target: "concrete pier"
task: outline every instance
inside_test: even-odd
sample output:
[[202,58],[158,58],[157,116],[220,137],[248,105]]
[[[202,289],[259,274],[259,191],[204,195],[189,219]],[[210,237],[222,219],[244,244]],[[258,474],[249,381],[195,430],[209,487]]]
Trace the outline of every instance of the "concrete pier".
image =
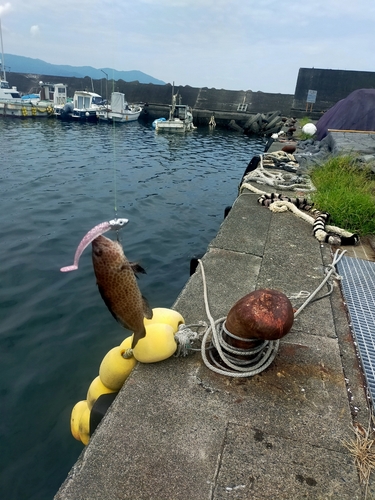
[[[119,499],[156,500],[299,499],[303,498],[349,500],[364,498],[354,459],[343,443],[354,438],[353,425],[358,421],[367,429],[370,414],[363,381],[338,281],[333,279],[333,294],[309,305],[296,319],[290,333],[283,338],[276,358],[267,370],[251,378],[232,378],[216,374],[205,366],[199,352],[149,365],[139,364],[135,368],[56,495],[54,500],[110,500]],[[202,259],[207,279],[209,308],[214,319],[225,316],[235,301],[257,288],[273,288],[295,298],[303,290],[313,292],[325,277],[325,269],[332,261],[332,248],[313,239],[311,226],[291,213],[274,213],[257,203],[258,195],[245,191],[237,199],[215,238]],[[187,324],[208,320],[204,307],[202,275],[199,266],[182,291],[174,306],[184,317]],[[294,307],[298,307],[304,299],[291,298]],[[370,492],[375,493],[375,487],[370,483]]]

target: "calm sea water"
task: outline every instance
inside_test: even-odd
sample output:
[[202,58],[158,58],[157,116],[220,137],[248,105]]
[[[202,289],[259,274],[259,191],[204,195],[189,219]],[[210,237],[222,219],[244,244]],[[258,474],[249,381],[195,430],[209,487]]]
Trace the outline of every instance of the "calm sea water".
[[152,307],[171,307],[189,277],[189,261],[193,256],[203,254],[222,222],[225,207],[232,204],[237,194],[237,186],[251,157],[264,150],[264,141],[220,130],[199,129],[186,135],[157,135],[153,129],[137,122],[120,126],[63,123],[52,120],[28,121],[0,119],[1,160],[0,165],[1,240],[0,253],[0,386],[1,408],[0,431],[0,498],[8,500],[50,500],[84,447],[70,435],[70,412],[76,402],[85,398],[89,384],[97,375],[101,359],[111,348],[119,344],[128,334],[112,317],[98,293],[91,262],[91,249],[87,249],[81,257],[79,271],[60,274],[60,267],[71,264],[77,245],[85,233],[97,224],[114,217],[116,206],[119,217],[126,217],[130,221],[120,234],[127,258],[140,262],[148,274],[140,277],[139,286]]

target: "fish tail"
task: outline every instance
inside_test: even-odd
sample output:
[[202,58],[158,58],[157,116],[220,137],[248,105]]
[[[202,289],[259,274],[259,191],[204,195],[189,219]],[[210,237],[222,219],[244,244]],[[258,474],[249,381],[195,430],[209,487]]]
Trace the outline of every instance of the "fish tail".
[[146,331],[144,327],[142,328],[144,329],[134,332],[133,337],[132,345],[131,348],[134,349],[139,340],[145,337],[146,335]]

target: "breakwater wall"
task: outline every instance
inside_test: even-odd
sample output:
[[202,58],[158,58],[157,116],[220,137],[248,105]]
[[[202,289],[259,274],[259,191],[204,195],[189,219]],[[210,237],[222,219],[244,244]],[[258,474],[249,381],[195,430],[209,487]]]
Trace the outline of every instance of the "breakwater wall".
[[[315,119],[319,119],[321,115],[339,101],[345,98],[355,90],[363,88],[375,88],[375,72],[361,71],[339,70],[312,68],[300,68],[297,79],[295,92],[292,104],[291,111],[292,116],[300,117],[308,115]],[[316,94],[310,96],[314,102],[307,103],[309,90]],[[308,112],[306,112],[309,103]]]
[[[375,88],[375,72],[363,71],[337,70],[313,68],[299,68],[294,94],[269,93],[238,90],[238,91],[210,88],[198,88],[187,86],[175,86],[174,93],[178,91],[183,103],[189,105],[193,111],[195,125],[207,125],[213,113],[218,126],[227,126],[232,119],[238,126],[243,127],[249,118],[259,113],[264,114],[279,111],[282,116],[299,118],[307,116],[318,121],[321,115],[340,100],[345,98],[356,89],[365,88]],[[107,80],[93,80],[89,77],[81,78],[15,73],[8,72],[7,76],[10,83],[18,88],[21,93],[27,94],[39,91],[39,82],[65,83],[68,87],[68,95],[72,97],[76,90],[93,90],[104,97],[109,97],[112,91],[124,92],[129,102],[142,102],[147,103],[147,114],[144,118],[152,120],[162,116],[167,117],[172,95],[172,85],[141,84],[137,81],[131,82]],[[309,102],[309,92],[311,98],[311,90],[314,102]]]
[[188,105],[192,108],[195,125],[208,125],[212,114],[218,126],[227,126],[232,119],[241,127],[255,114],[279,111],[280,115],[289,116],[293,100],[293,94],[279,94],[248,91],[235,91],[211,88],[198,88],[187,86],[177,86],[173,88],[171,84],[162,85],[148,84],[142,84],[138,82],[126,82],[122,80],[115,81],[103,79],[94,81],[90,77],[80,78],[40,75],[30,75],[15,73],[8,73],[8,81],[17,87],[20,92],[25,94],[38,91],[40,81],[66,84],[68,88],[68,95],[72,97],[76,90],[93,90],[105,98],[110,96],[112,91],[123,92],[130,103],[139,102],[147,103],[145,118],[151,120],[168,115],[172,96],[172,90],[181,97],[181,103]]

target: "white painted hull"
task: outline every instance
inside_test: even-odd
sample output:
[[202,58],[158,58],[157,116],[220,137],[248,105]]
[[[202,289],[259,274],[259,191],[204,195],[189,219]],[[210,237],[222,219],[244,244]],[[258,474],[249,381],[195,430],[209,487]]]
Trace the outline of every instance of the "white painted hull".
[[101,111],[97,113],[99,120],[103,121],[107,121],[121,123],[129,122],[138,120],[139,117],[142,110],[141,110],[137,112],[126,112],[124,113],[108,111]]
[[0,101],[0,116],[6,116],[20,118],[25,118],[29,117],[34,118],[45,118],[49,117],[54,116],[53,102],[45,101],[40,101],[35,104],[31,102],[25,102],[19,101],[15,102],[9,101]]
[[158,131],[177,132],[184,132],[192,130],[195,128],[192,122],[190,121],[184,121],[177,119],[173,119],[171,120],[161,121],[157,121],[155,125],[155,129]]

